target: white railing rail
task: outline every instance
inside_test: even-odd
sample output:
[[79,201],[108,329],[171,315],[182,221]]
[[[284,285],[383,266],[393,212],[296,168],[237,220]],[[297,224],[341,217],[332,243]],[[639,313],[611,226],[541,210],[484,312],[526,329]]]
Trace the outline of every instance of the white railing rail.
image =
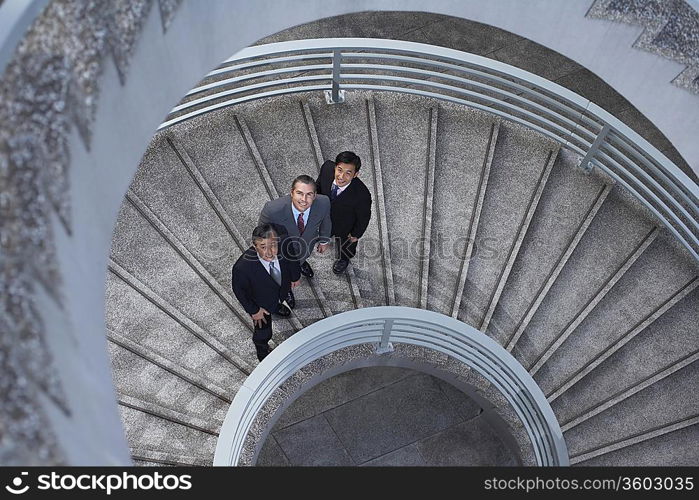
[[337,38],[290,41],[250,47],[240,51],[207,76],[206,83],[190,91],[182,102],[171,111],[160,130],[206,113],[240,103],[267,97],[304,92],[325,92],[329,104],[342,102],[344,92],[351,89],[402,92],[461,104],[494,114],[537,131],[582,156],[581,166],[586,169],[598,167],[641,202],[683,245],[695,260],[699,263],[699,186],[672,162],[631,128],[589,100],[561,86],[521,69],[487,58],[451,49],[424,44],[394,40]]
[[435,312],[403,307],[388,306],[359,309],[336,315],[310,325],[282,343],[267,356],[250,375],[238,391],[224,421],[217,444],[214,465],[239,465],[245,442],[255,418],[270,397],[287,379],[310,363],[342,348],[363,344],[373,344],[377,353],[390,352],[394,344],[407,344],[419,346],[443,353],[467,365],[484,377],[503,394],[520,419],[531,441],[537,464],[544,466],[558,466],[569,465],[568,451],[559,425],[543,393],[529,374],[510,353],[492,339],[468,325],[455,319]]

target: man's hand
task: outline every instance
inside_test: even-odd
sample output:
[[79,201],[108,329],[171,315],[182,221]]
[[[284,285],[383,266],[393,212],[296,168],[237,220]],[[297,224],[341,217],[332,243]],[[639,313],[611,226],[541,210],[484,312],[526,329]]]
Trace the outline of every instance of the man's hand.
[[349,233],[348,238],[352,244],[357,242],[359,238],[354,237],[350,234]]
[[320,253],[321,253],[325,252],[329,245],[329,243],[325,243],[323,244],[318,244],[317,248],[317,252]]
[[291,282],[291,288],[295,288],[301,284],[301,280],[299,278],[299,280]]
[[265,309],[261,307],[260,307],[257,313],[256,313],[252,315],[251,316],[256,327],[261,328],[267,322],[265,318],[264,317],[265,314],[269,315],[270,313]]

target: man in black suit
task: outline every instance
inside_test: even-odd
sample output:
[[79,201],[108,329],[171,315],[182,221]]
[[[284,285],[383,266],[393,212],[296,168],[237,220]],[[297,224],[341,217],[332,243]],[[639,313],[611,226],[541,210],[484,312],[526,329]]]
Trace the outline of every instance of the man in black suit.
[[358,155],[350,151],[345,151],[337,155],[335,162],[327,161],[322,165],[319,176],[316,182],[318,186],[318,193],[328,196],[331,201],[332,234],[336,239],[336,260],[333,266],[333,273],[342,274],[348,266],[350,260],[356,253],[357,243],[364,233],[369,223],[371,216],[371,194],[365,185],[358,177],[361,166],[361,161]]
[[241,255],[234,265],[232,271],[232,286],[234,294],[247,313],[251,315],[254,325],[253,342],[256,348],[258,360],[262,361],[270,351],[268,343],[272,336],[271,312],[287,318],[292,312],[282,303],[290,291],[300,283],[300,272],[298,262],[286,259],[279,251],[280,243],[277,229],[271,224],[262,224],[255,228],[252,234],[252,246]]

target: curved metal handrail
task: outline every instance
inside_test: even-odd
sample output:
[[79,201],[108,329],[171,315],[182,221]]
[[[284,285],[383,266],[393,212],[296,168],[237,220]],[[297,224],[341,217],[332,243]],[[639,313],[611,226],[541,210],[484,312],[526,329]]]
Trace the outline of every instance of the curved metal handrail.
[[418,43],[383,39],[336,38],[289,41],[246,48],[234,55],[206,77],[224,78],[190,90],[183,102],[173,109],[159,130],[212,111],[240,103],[272,96],[303,92],[325,91],[330,102],[341,102],[341,91],[353,89],[403,92],[460,104],[488,112],[535,130],[583,157],[580,165],[587,169],[598,167],[637,198],[682,244],[699,263],[699,187],[669,159],[625,124],[589,100],[561,86],[521,69],[487,58],[451,49]]
[[393,306],[382,306],[349,311],[325,319],[310,325],[282,343],[266,357],[250,375],[238,391],[229,409],[220,432],[213,465],[238,465],[244,444],[256,416],[270,397],[287,379],[313,361],[345,347],[361,344],[375,344],[377,352],[385,352],[393,342],[421,346],[446,354],[467,365],[491,382],[506,398],[522,422],[532,443],[537,464],[544,466],[569,465],[568,452],[559,424],[546,398],[534,380],[512,355],[496,342],[474,328],[453,318],[431,311]]

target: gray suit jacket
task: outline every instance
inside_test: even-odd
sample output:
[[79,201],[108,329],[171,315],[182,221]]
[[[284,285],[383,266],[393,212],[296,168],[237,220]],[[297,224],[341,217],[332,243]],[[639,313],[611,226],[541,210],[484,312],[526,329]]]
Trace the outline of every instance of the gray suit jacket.
[[267,202],[261,211],[258,224],[271,223],[283,226],[292,241],[297,241],[297,254],[300,262],[304,262],[310,255],[317,243],[326,243],[330,241],[332,226],[330,215],[330,201],[327,196],[318,194],[311,207],[308,221],[305,227],[303,235],[300,235],[292,210],[291,196],[287,195]]

